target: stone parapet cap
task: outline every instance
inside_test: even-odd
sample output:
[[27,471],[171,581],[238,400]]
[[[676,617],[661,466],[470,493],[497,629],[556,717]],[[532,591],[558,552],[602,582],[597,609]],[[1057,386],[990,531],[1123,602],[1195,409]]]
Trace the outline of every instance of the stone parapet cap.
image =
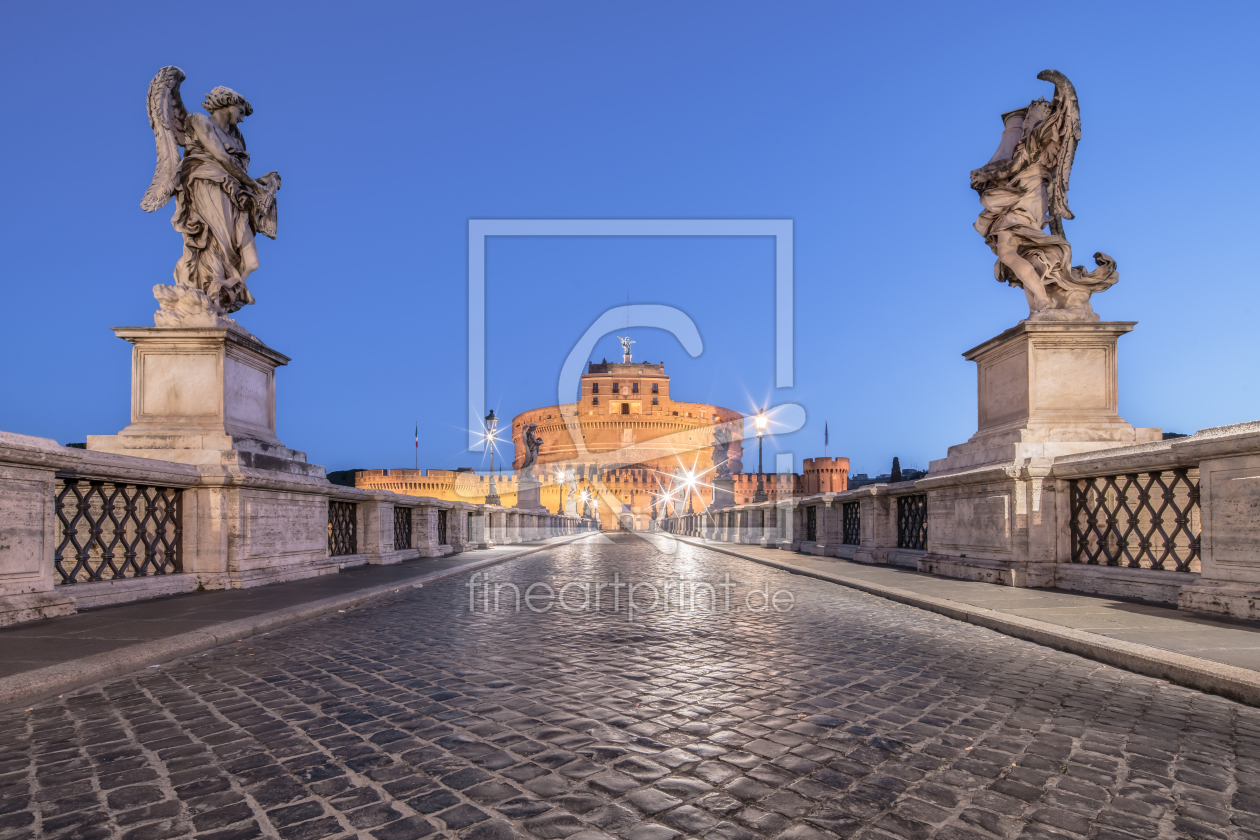
[[960,485],[989,483],[995,481],[1002,481],[1018,478],[1020,473],[1020,466],[1012,462],[991,463],[973,467],[966,467],[939,474],[930,474],[913,482],[920,490],[931,490]]
[[47,469],[84,478],[121,480],[131,483],[143,483],[167,486],[187,487],[197,484],[201,475],[195,466],[147,458],[64,447],[50,439],[4,432],[0,432],[0,465]]
[[1260,420],[1243,423],[1209,428],[1196,432],[1193,436],[1170,440],[1173,450],[1197,461],[1212,458],[1260,454]]
[[1054,478],[1072,478],[1131,472],[1150,472],[1173,468],[1196,467],[1202,460],[1260,454],[1260,420],[1243,423],[1203,429],[1187,437],[1061,456],[1054,459],[1052,467]]
[[913,495],[921,493],[924,489],[920,483],[923,479],[916,479],[914,480],[884,484],[874,486],[876,489],[875,495],[899,496],[908,495]]
[[148,483],[167,486],[188,487],[201,483],[201,470],[196,466],[149,458],[88,450],[70,450],[82,453],[77,463],[72,467],[59,470],[60,473],[73,473],[76,477],[91,478],[106,478],[134,483]]
[[886,483],[878,483],[874,484],[868,484],[861,487],[839,492],[834,494],[839,501],[843,502],[856,500],[865,497],[872,497],[886,494],[886,489],[890,486]]
[[1054,478],[1072,478],[1096,475],[1138,471],[1154,471],[1184,466],[1192,466],[1198,463],[1184,463],[1172,445],[1174,441],[1169,440],[1117,447],[1059,456],[1052,459],[1051,473]]

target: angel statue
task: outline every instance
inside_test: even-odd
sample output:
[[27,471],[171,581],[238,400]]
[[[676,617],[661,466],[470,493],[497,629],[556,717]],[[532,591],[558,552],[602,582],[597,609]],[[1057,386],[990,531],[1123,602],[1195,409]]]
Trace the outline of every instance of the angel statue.
[[542,442],[542,438],[534,433],[537,428],[537,423],[531,423],[524,426],[523,433],[523,439],[525,447],[525,453],[520,470],[520,476],[522,480],[534,480],[534,467],[537,461]]
[[717,424],[713,430],[712,459],[714,466],[716,479],[730,479],[729,448],[732,439],[731,430],[724,424]]
[[618,337],[623,347],[623,352],[624,362],[628,363],[632,361],[631,345],[638,342],[632,340],[628,335],[623,337],[618,335]]
[[161,307],[155,315],[156,326],[230,326],[236,323],[226,315],[255,302],[245,282],[259,264],[254,237],[257,232],[275,239],[277,223],[276,193],[280,187],[281,177],[274,171],[255,179],[247,173],[250,157],[238,124],[252,113],[252,106],[238,93],[224,86],[216,87],[202,99],[207,114],[187,113],[180,96],[180,85],[186,76],[179,67],[163,67],[149,84],[148,115],[156,139],[157,161],[154,177],[140,204],[146,212],[157,211],[174,196],[176,204],[172,225],[183,237],[185,247],[174,271],[175,286],[156,285],[153,292]]
[[1113,259],[1100,251],[1093,256],[1098,268],[1087,273],[1084,267],[1071,265],[1071,247],[1064,234],[1062,219],[1074,219],[1067,202],[1068,183],[1075,150],[1081,136],[1078,98],[1072,83],[1057,70],[1043,70],[1036,78],[1054,83],[1055,91],[1051,102],[1040,99],[1002,115],[1004,130],[997,150],[988,164],[971,172],[971,185],[979,194],[983,210],[974,226],[997,256],[995,279],[1024,289],[1030,309],[1029,321],[1099,321],[1090,304],[1090,294],[1106,290],[1120,279]]

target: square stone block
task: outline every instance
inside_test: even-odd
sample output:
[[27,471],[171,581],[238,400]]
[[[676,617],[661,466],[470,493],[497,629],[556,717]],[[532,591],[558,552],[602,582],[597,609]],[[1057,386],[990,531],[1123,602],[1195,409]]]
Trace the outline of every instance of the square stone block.
[[88,435],[88,449],[200,465],[234,465],[284,472],[311,477],[324,477],[323,467],[308,464],[304,453],[285,448],[276,435],[275,369],[291,360],[239,328],[117,327],[113,333],[133,345],[131,423],[116,435]]
[[1117,338],[1131,331],[1137,322],[1024,322],[962,354],[977,365],[977,431],[967,443],[950,447],[947,458],[931,462],[929,472],[933,474],[1025,458],[1048,458],[1106,448],[1161,440],[1160,429],[1137,429],[1118,415]]
[[248,335],[227,328],[114,328],[115,334],[133,344],[132,423],[121,434],[199,433],[245,437],[277,444],[275,410],[275,367],[286,365],[291,360]]

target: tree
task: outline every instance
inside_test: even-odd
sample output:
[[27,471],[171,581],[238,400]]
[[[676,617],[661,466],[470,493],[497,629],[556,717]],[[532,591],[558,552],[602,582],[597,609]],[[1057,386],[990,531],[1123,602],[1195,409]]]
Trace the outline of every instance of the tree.
[[892,468],[890,478],[890,482],[894,483],[903,481],[901,468],[899,462],[899,458],[895,456],[893,460]]

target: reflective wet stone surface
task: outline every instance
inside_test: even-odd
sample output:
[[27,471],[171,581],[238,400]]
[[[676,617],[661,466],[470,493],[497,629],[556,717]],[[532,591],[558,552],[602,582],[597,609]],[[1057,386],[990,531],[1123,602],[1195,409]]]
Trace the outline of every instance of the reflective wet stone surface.
[[[0,838],[422,838],[793,838],[1260,838],[1260,710],[1141,677],[851,590],[663,539],[613,534],[542,552],[490,569],[490,588],[460,577],[129,676],[32,709],[0,713]],[[511,584],[534,595],[517,613]],[[546,595],[573,581],[563,592],[565,611]],[[630,586],[635,584],[635,619],[625,609]]]

